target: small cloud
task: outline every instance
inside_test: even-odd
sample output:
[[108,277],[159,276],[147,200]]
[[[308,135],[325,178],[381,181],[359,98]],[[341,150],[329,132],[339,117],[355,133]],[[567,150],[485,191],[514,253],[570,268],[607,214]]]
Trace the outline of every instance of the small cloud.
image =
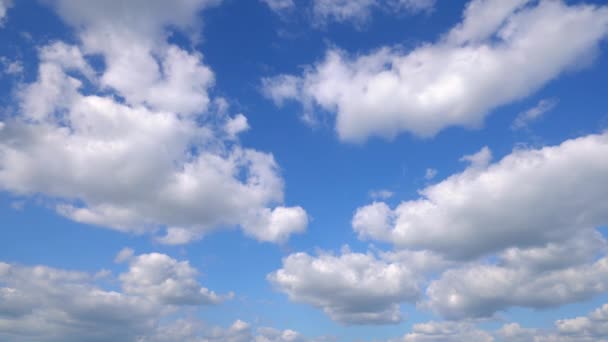
[[427,168],[425,172],[425,176],[424,176],[426,180],[430,180],[434,178],[437,174],[437,170],[433,168]]
[[460,160],[461,161],[469,162],[471,167],[476,168],[483,168],[489,165],[489,164],[492,159],[492,154],[490,149],[485,145],[481,150],[471,155],[467,155],[463,156]]
[[513,122],[511,126],[511,130],[518,130],[522,129],[527,128],[530,123],[538,119],[548,112],[555,108],[555,107],[559,102],[557,99],[553,98],[551,99],[543,99],[538,102],[535,106],[525,111],[520,113]]
[[22,211],[23,210],[25,205],[25,201],[13,201],[11,204],[11,208],[14,210],[18,211]]
[[380,189],[382,190],[373,190],[369,191],[369,196],[374,200],[386,200],[392,197],[394,194],[393,192],[385,189]]
[[278,14],[282,14],[295,8],[295,4],[293,0],[259,0],[264,3],[274,12]]
[[24,68],[22,62],[18,60],[11,60],[5,57],[0,57],[0,63],[2,66],[2,72],[8,75],[17,75],[23,73]]
[[233,118],[229,118],[224,126],[224,130],[230,139],[234,139],[241,133],[249,129],[250,128],[248,124],[247,118],[242,114],[238,114]]
[[94,274],[94,279],[104,279],[110,277],[112,274],[111,270],[103,269]]
[[116,256],[114,260],[115,263],[122,263],[130,259],[134,256],[134,250],[130,248],[123,248]]

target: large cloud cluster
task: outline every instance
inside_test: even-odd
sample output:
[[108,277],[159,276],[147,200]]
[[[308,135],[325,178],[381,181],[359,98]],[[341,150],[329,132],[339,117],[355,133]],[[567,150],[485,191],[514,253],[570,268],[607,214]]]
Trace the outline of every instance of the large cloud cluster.
[[[489,148],[462,158],[470,164],[467,168],[419,191],[420,198],[403,202],[394,209],[384,202],[374,202],[357,210],[351,222],[360,239],[392,243],[397,251],[378,255],[347,252],[338,257],[325,254],[314,256],[298,253],[285,258],[281,269],[269,276],[292,299],[322,308],[333,318],[340,321],[363,323],[392,323],[400,321],[400,303],[417,303],[419,307],[429,309],[444,318],[454,320],[490,317],[511,307],[546,308],[589,299],[608,290],[608,260],[605,237],[596,229],[608,223],[608,162],[608,132],[567,140],[559,145],[533,149],[518,149],[493,164]],[[369,313],[357,320],[338,313],[338,309],[350,314]]]
[[281,75],[263,80],[264,93],[279,105],[288,99],[303,103],[306,120],[315,120],[319,111],[335,114],[335,129],[341,139],[347,141],[362,141],[371,136],[391,138],[405,131],[424,137],[432,136],[448,126],[478,127],[493,109],[529,95],[565,71],[581,66],[581,60],[591,58],[608,32],[608,7],[592,5],[567,5],[561,1],[499,0],[490,1],[474,0],[467,5],[461,22],[435,42],[422,44],[408,52],[399,47],[382,47],[370,53],[354,56],[335,48],[330,49],[323,60],[306,68],[302,76]]
[[[115,1],[93,4],[76,1],[63,0],[49,2],[62,18],[76,30],[79,41],[77,45],[55,42],[39,48],[40,62],[37,81],[21,87],[19,112],[0,125],[0,188],[21,195],[42,194],[55,200],[58,213],[77,221],[135,233],[154,232],[163,227],[167,234],[158,240],[171,244],[185,243],[216,229],[240,226],[246,234],[262,241],[283,242],[293,233],[305,231],[307,224],[307,214],[301,207],[283,207],[283,182],[278,165],[271,154],[241,147],[237,135],[249,128],[243,114],[229,115],[225,99],[212,97],[209,92],[214,82],[213,72],[203,63],[202,55],[168,43],[169,27],[195,33],[198,12],[218,1],[180,1],[172,4],[162,1]],[[89,61],[96,56],[103,58],[104,68],[94,68]]]
[[184,306],[213,305],[227,299],[231,295],[219,295],[201,285],[195,278],[196,270],[184,261],[178,261],[166,255],[153,253],[132,256],[128,270],[119,276],[123,291],[106,290],[99,285],[113,276],[106,271],[101,271],[95,274],[64,270],[41,265],[32,267],[0,262],[0,337],[13,341],[135,341],[138,336],[152,335],[162,317],[174,313]]

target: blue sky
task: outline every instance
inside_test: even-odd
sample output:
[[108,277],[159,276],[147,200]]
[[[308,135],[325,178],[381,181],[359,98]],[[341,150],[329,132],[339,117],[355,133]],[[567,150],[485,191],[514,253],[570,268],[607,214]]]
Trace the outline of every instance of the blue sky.
[[608,7],[603,1],[509,0],[436,1],[430,0],[220,0],[154,1],[0,0],[0,230],[0,341],[509,341],[592,341],[608,339],[608,264],[606,232],[608,221],[608,99],[605,95]]

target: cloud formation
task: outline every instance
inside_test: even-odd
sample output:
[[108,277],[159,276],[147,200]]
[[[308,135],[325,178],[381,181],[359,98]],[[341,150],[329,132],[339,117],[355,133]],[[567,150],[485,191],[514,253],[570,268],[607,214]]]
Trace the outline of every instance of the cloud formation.
[[523,327],[517,323],[508,323],[496,330],[484,330],[477,326],[474,321],[433,321],[414,325],[411,332],[398,339],[392,339],[391,342],[448,342],[452,341],[523,342],[581,342],[604,341],[608,338],[608,330],[606,325],[608,321],[608,303],[584,316],[554,321],[554,327],[549,329]]
[[344,248],[339,256],[324,252],[315,257],[305,253],[296,253],[284,258],[282,268],[268,275],[268,280],[279,290],[286,293],[291,300],[308,304],[320,308],[334,320],[348,324],[378,324],[399,323],[402,319],[400,308],[402,302],[415,302],[421,295],[421,284],[424,272],[443,267],[443,260],[431,253],[385,253],[378,256],[371,252],[366,254],[351,252],[348,248]]
[[604,157],[608,152],[608,132],[568,140],[556,146],[550,146],[537,149],[518,149],[497,162],[490,164],[491,154],[487,148],[466,159],[472,164],[463,171],[419,191],[421,198],[403,202],[393,209],[383,202],[376,202],[358,209],[353,218],[352,225],[361,238],[390,242],[401,248],[428,249],[456,259],[469,259],[497,252],[510,247],[542,246],[548,243],[568,240],[573,234],[582,234],[586,230],[594,229],[608,222],[608,199],[606,185],[608,181],[608,160]]
[[[560,245],[552,244],[542,248],[512,249],[500,257],[497,264],[476,263],[447,270],[438,279],[431,282],[426,291],[428,298],[427,305],[436,313],[448,319],[491,317],[497,312],[514,306],[540,309],[558,306],[592,298],[608,290],[608,259],[605,255],[606,240],[598,233],[588,235],[576,236],[573,240]],[[603,256],[596,261],[598,255]]]
[[559,101],[556,99],[543,99],[538,102],[535,106],[519,114],[518,115],[513,122],[511,127],[513,130],[517,130],[526,128],[530,123],[539,119],[546,113],[554,109],[557,105]]
[[[39,193],[56,200],[56,212],[76,221],[134,233],[153,233],[165,228],[167,234],[158,240],[170,244],[186,243],[214,230],[241,226],[244,233],[260,241],[285,242],[292,233],[303,232],[307,225],[307,216],[302,207],[283,207],[283,183],[279,168],[271,154],[241,147],[237,135],[249,128],[245,116],[228,114],[225,99],[210,97],[209,92],[214,82],[213,72],[204,64],[200,53],[187,51],[167,42],[168,26],[184,30],[195,39],[198,12],[219,1],[181,1],[170,4],[164,1],[110,1],[98,6],[70,0],[49,2],[63,19],[74,28],[80,41],[79,45],[54,42],[39,49],[40,62],[37,81],[21,87],[19,113],[2,123],[0,133],[0,188],[18,195],[28,196]],[[88,61],[91,56],[101,56],[106,67],[100,70],[92,67]],[[138,20],[131,20],[131,13],[138,13]]]
[[134,256],[127,272],[119,276],[122,292],[104,289],[98,284],[110,276],[106,270],[95,274],[58,269],[40,265],[31,267],[0,262],[0,337],[13,341],[135,341],[138,337],[153,334],[161,318],[174,313],[185,305],[201,305],[216,304],[221,301],[220,296],[201,286],[194,277],[197,272],[184,261],[177,261],[164,254],[153,253]]
[[0,29],[3,25],[7,14],[8,9],[12,6],[12,0],[0,0]]
[[[306,68],[302,76],[281,75],[263,80],[264,93],[279,105],[288,100],[295,100],[303,104],[306,120],[315,120],[319,111],[335,114],[335,129],[341,141],[360,142],[373,135],[391,139],[402,132],[409,132],[419,136],[429,137],[450,126],[478,127],[493,109],[529,95],[565,71],[581,67],[582,60],[589,60],[608,33],[608,8],[604,6],[584,5],[568,5],[561,1],[499,0],[490,1],[474,0],[467,5],[462,21],[435,42],[422,44],[408,52],[399,47],[383,47],[367,54],[352,56],[342,50],[331,48],[322,61]],[[569,49],[562,49],[565,43]]]

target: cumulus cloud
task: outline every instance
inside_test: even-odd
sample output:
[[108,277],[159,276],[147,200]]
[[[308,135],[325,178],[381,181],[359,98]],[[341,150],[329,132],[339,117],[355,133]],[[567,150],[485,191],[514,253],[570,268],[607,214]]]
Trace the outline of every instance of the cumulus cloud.
[[584,316],[566,319],[561,319],[554,322],[554,327],[550,329],[533,328],[523,327],[518,323],[510,323],[505,325],[493,333],[497,341],[522,342],[534,341],[535,342],[583,342],[604,341],[608,340],[608,304],[605,304]]
[[357,209],[351,224],[361,238],[388,241],[401,248],[428,249],[456,259],[470,259],[497,252],[510,247],[530,247],[568,240],[572,236],[608,223],[608,199],[606,185],[608,181],[608,160],[604,157],[608,152],[608,132],[568,140],[556,146],[550,146],[538,149],[522,149],[514,151],[498,162],[490,164],[489,159],[491,155],[487,149],[467,158],[472,164],[463,171],[419,191],[421,198],[403,202],[394,209],[381,201]]
[[138,342],[172,342],[176,341],[195,342],[290,342],[312,342],[317,340],[310,339],[295,331],[289,329],[283,330],[267,327],[260,327],[255,329],[248,323],[237,319],[233,324],[226,328],[217,326],[212,326],[199,320],[191,319],[181,319],[174,322],[159,327],[153,336],[143,338]]
[[[281,75],[263,80],[264,93],[279,105],[286,100],[293,100],[303,103],[306,118],[315,117],[314,112],[320,110],[335,114],[335,130],[343,141],[363,141],[372,135],[391,138],[404,131],[425,137],[433,136],[448,126],[474,127],[481,125],[485,117],[495,108],[526,97],[564,72],[581,66],[581,60],[589,60],[608,33],[608,10],[606,6],[584,5],[568,5],[561,1],[499,0],[487,1],[473,0],[466,6],[462,21],[435,42],[422,44],[408,52],[399,47],[383,47],[367,54],[354,56],[335,48],[330,49],[323,60],[307,68],[301,76]],[[348,2],[348,10],[363,2]],[[346,16],[342,11],[333,16]],[[565,43],[569,49],[562,49]]]
[[[427,287],[428,305],[433,311],[446,318],[455,319],[474,317],[490,317],[496,312],[515,306],[533,308],[543,308],[554,307],[591,298],[608,290],[608,258],[604,256],[597,261],[593,261],[599,253],[589,253],[588,258],[577,263],[567,259],[566,255],[554,253],[555,246],[549,246],[545,248],[521,251],[522,253],[535,256],[525,262],[514,265],[476,264],[448,270]],[[580,247],[587,248],[584,242],[574,242]],[[569,252],[567,248],[558,248],[561,253]],[[595,239],[602,239],[598,235]]]
[[513,130],[517,130],[525,128],[532,122],[539,119],[541,117],[546,113],[554,109],[559,101],[556,99],[543,99],[538,102],[535,106],[519,114],[513,122],[511,127]]
[[477,328],[473,324],[465,322],[433,322],[415,324],[412,329],[412,332],[406,334],[403,338],[395,340],[391,340],[391,342],[455,342],[464,341],[487,342],[495,341],[494,340],[491,334]]
[[608,338],[608,304],[604,304],[603,306],[595,310],[586,316],[569,319],[558,320],[555,324],[557,329],[560,334],[574,339],[575,338],[593,340],[604,339]]
[[395,342],[474,341],[529,342],[581,342],[604,341],[608,338],[608,330],[606,324],[608,320],[608,303],[584,316],[554,321],[554,328],[539,328],[523,327],[518,323],[508,323],[495,330],[488,330],[480,328],[475,321],[433,321],[425,323],[415,324],[411,331],[401,338],[389,340]]
[[428,308],[441,317],[453,320],[490,317],[512,307],[541,309],[590,299],[608,290],[606,240],[597,229],[608,223],[607,208],[608,163],[604,157],[608,152],[608,133],[585,136],[565,141],[559,145],[533,149],[517,149],[497,162],[492,162],[492,152],[486,147],[461,159],[469,164],[467,168],[419,191],[420,198],[403,202],[393,209],[386,203],[376,201],[358,209],[353,217],[352,226],[361,239],[375,240],[392,243],[399,251],[410,254],[414,251],[432,253],[444,262],[427,287],[426,298],[416,301],[421,307]]
[[[115,278],[105,270],[96,274],[59,269],[41,265],[29,266],[0,262],[0,340],[15,341],[60,342],[85,341],[166,342],[182,341],[187,342],[217,341],[228,342],[297,342],[316,341],[290,329],[281,330],[270,327],[253,327],[248,323],[238,320],[228,327],[215,326],[191,317],[191,312],[184,307],[217,304],[219,296],[201,286],[195,278],[197,271],[186,261],[179,261],[163,254],[155,253],[136,255],[129,249],[125,249],[118,255],[129,256],[128,270]],[[113,284],[116,279],[123,290],[105,289],[99,282],[99,273],[104,274],[104,283]]]
[[201,301],[196,295],[183,295],[190,289],[207,293],[212,293],[199,285],[193,277],[195,271],[185,262],[179,262],[165,255],[152,253],[136,256],[128,270],[119,277],[123,290],[122,292],[104,289],[97,283],[95,274],[58,269],[45,266],[25,266],[0,262],[0,338],[15,341],[136,341],[140,337],[153,335],[157,328],[160,319],[176,313],[183,305],[211,304],[211,301]]
[[431,282],[426,291],[428,299],[422,306],[429,308],[444,318],[460,320],[461,319],[491,317],[497,312],[516,306],[537,309],[541,309],[589,299],[606,291],[608,287],[606,248],[606,240],[598,231],[586,230],[561,243],[550,243],[543,247],[521,248],[510,248],[498,254],[495,262],[478,262],[452,268],[444,272],[438,279]]
[[131,258],[129,265],[129,271],[120,275],[121,282],[124,293],[149,298],[163,304],[176,305],[188,305],[217,304],[233,295],[221,296],[201,286],[196,279],[198,272],[189,265],[188,261],[178,261],[166,255],[157,253],[150,253]]
[[292,254],[284,259],[282,268],[268,275],[268,280],[279,290],[286,293],[291,300],[309,304],[321,309],[334,320],[348,324],[378,324],[397,323],[401,321],[400,302],[414,302],[419,298],[421,291],[420,286],[423,272],[442,267],[442,260],[431,253],[419,252],[385,253],[380,255],[355,253],[345,247],[339,256],[323,252],[317,256],[301,253]]
[[[250,128],[243,114],[229,116],[224,99],[212,100],[208,92],[214,81],[213,72],[204,64],[200,53],[187,51],[167,42],[168,26],[190,32],[199,24],[196,19],[199,11],[218,2],[201,0],[170,3],[163,1],[110,1],[98,6],[71,0],[49,2],[65,21],[74,27],[80,40],[79,46],[55,42],[39,49],[40,66],[37,81],[19,88],[19,114],[3,122],[0,134],[0,189],[21,195],[43,194],[56,200],[56,211],[76,221],[134,233],[153,233],[163,228],[167,232],[157,240],[171,244],[187,243],[217,229],[241,226],[246,234],[262,241],[283,242],[293,233],[306,230],[307,218],[303,208],[283,206],[283,183],[279,168],[271,154],[241,147],[237,135]],[[89,65],[88,58],[94,54],[103,57],[106,66],[98,71]],[[132,20],[132,13],[138,13],[137,20]]]

